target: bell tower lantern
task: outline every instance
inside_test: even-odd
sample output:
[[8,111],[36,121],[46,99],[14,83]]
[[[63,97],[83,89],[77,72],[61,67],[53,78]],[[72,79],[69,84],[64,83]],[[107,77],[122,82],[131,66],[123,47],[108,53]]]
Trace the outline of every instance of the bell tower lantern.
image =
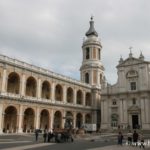
[[86,35],[85,39],[84,39],[82,47],[83,57],[82,65],[80,69],[81,77],[81,81],[96,87],[98,88],[101,87],[102,82],[104,78],[104,68],[101,61],[101,54],[102,46],[100,41],[98,37],[98,33],[96,31],[94,27],[94,24],[93,17],[91,17],[89,30],[87,31],[85,35]]

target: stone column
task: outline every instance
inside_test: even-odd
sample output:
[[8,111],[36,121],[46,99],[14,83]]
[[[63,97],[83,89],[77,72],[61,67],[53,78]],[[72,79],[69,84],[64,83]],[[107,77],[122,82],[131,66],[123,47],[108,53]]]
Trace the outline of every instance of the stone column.
[[104,118],[105,122],[108,123],[108,117],[109,115],[107,102],[105,99],[104,104],[104,111],[105,109]]
[[125,98],[123,101],[123,114],[124,118],[123,116],[123,122],[126,127],[127,125],[127,102]]
[[3,114],[4,116],[3,111],[3,104],[0,104],[0,134],[3,133],[3,127],[4,119]]
[[105,123],[104,122],[104,102],[105,101],[101,100],[101,124]]
[[37,91],[37,98],[40,99],[41,99],[41,87],[42,89],[41,84],[41,78],[38,78]]
[[62,119],[62,124],[61,126],[63,129],[66,121],[66,112],[67,111],[63,110]]
[[77,95],[76,97],[77,91],[75,88],[73,91],[73,102],[75,106],[76,104],[76,99]]
[[[97,124],[97,111],[93,111],[91,115],[93,116],[91,116],[92,118],[92,122],[93,124]],[[99,115],[100,115],[100,114],[99,113]]]
[[119,105],[120,111],[119,109],[120,120],[120,124],[122,124],[123,120],[123,99],[120,99],[120,105],[119,103],[120,107]]
[[40,124],[40,116],[41,118],[40,113],[40,109],[38,108],[37,107],[35,119],[36,123],[35,128],[38,129],[41,127],[39,126]]
[[25,78],[25,74],[23,73],[22,75],[20,87],[21,87],[20,94],[23,96],[25,96],[25,91],[26,85]]
[[55,101],[55,82],[52,82],[51,89],[51,100],[54,101]]
[[145,108],[145,99],[143,98],[141,98],[140,102],[141,100],[141,120],[142,122],[141,123],[143,129],[144,125],[146,122]]
[[52,109],[50,113],[50,129],[53,129],[54,116],[54,110]]
[[21,104],[20,108],[18,118],[19,116],[18,125],[18,133],[22,133],[23,131],[22,127],[23,121],[23,115],[24,117],[23,110],[23,106]]
[[73,127],[75,130],[76,126],[76,112],[74,112],[73,115]]
[[149,109],[150,105],[148,104],[150,104],[148,99],[146,97],[145,99],[145,110],[146,122],[147,124],[150,123],[149,118],[149,112],[150,114]]
[[93,85],[93,70],[90,70],[90,84]]
[[100,74],[98,70],[97,73],[97,85],[100,85]]
[[7,77],[7,71],[5,67],[3,71],[2,82],[2,93],[5,93],[6,91]]
[[85,124],[85,113],[82,113],[82,125]]
[[86,94],[84,90],[83,92],[83,104],[85,107],[85,100],[86,102],[85,98],[86,98],[85,94]]
[[63,102],[66,103],[66,86],[64,84],[63,89]]

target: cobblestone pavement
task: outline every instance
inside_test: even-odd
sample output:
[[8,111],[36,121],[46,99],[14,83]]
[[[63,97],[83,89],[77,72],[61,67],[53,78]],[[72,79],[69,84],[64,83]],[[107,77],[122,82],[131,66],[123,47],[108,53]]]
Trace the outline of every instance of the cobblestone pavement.
[[[76,136],[75,140],[72,144],[71,142],[65,143],[43,143],[43,137],[41,134],[37,143],[35,140],[34,134],[27,134],[25,135],[0,135],[0,150],[41,150],[50,150],[48,149],[55,150],[71,150],[69,149],[74,150],[140,150],[140,148],[138,147],[128,146],[124,144],[123,146],[116,145],[117,140],[116,136],[117,138],[116,134],[90,135],[91,134],[87,135]],[[150,150],[150,147],[147,147],[144,149],[149,150]]]

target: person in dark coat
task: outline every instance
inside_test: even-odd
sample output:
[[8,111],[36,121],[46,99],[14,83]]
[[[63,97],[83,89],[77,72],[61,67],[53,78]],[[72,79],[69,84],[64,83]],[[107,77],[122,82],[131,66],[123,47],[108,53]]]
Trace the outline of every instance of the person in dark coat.
[[122,145],[123,140],[123,136],[121,132],[119,132],[118,137],[118,144],[121,145]]
[[137,132],[136,133],[136,129],[133,134],[133,139],[134,145],[136,145],[137,147],[138,143],[136,142],[138,142],[138,138],[139,136]]
[[37,130],[35,130],[35,134],[36,142],[38,141],[39,131]]
[[132,145],[132,133],[130,129],[129,132],[127,134],[128,145]]
[[142,133],[140,134],[139,135],[140,145],[141,146],[139,147],[144,149],[145,148],[144,141],[144,137]]
[[44,144],[47,140],[47,133],[45,129],[43,136],[44,140]]

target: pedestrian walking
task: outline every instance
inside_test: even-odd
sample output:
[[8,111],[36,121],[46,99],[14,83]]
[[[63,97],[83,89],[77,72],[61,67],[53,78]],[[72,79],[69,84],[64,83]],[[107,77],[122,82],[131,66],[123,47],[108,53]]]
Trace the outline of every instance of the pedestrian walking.
[[39,131],[37,130],[35,130],[35,135],[36,143],[38,141]]
[[119,132],[118,137],[118,144],[121,145],[122,145],[123,140],[123,136],[121,132]]
[[137,144],[139,136],[138,133],[137,134],[136,129],[133,134],[133,141],[134,145],[138,146],[136,145],[138,145],[138,142]]
[[44,144],[47,140],[47,133],[45,129],[44,132],[43,136],[44,140]]
[[129,132],[127,134],[128,145],[131,145],[132,143],[132,133],[130,129]]
[[144,137],[142,133],[139,135],[140,143],[140,148],[145,148],[144,143]]

